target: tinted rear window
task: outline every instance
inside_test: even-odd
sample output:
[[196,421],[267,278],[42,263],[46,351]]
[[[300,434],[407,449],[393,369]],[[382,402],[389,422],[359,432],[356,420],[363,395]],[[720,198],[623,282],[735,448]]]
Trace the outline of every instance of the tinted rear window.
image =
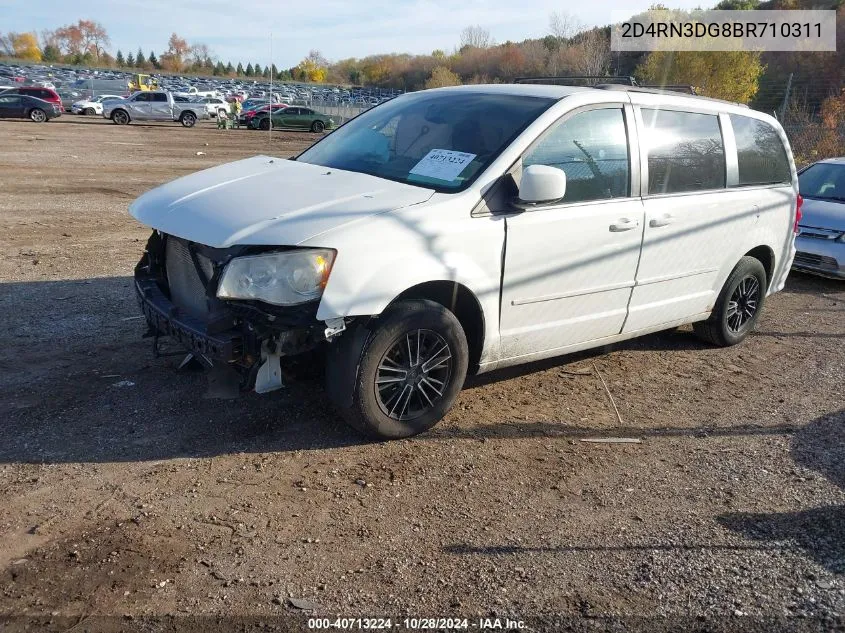
[[776,130],[766,122],[740,115],[729,115],[736,140],[739,176],[738,186],[749,185],[783,183],[791,183],[791,172],[785,148]]
[[725,187],[726,171],[725,152],[717,115],[664,110],[642,109],[645,132],[643,139],[648,149],[648,194],[655,194],[710,190]]

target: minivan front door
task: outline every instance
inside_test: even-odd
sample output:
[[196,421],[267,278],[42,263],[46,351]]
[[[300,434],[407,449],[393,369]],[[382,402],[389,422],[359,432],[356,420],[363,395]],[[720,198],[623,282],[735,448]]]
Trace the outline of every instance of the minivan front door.
[[632,195],[632,173],[638,177],[638,156],[631,157],[628,140],[634,137],[631,108],[614,104],[573,111],[552,126],[523,157],[523,167],[540,163],[562,169],[567,175],[566,195],[558,202],[526,210],[506,218],[506,247],[502,285],[500,334],[503,359],[540,354],[619,334],[625,321],[641,248],[644,210],[641,199]]

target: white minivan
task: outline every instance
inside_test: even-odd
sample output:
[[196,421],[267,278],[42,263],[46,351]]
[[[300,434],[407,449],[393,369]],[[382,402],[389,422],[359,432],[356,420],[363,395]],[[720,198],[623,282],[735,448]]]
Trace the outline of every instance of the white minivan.
[[515,84],[454,87],[406,94],[366,111],[291,159],[259,156],[216,167],[168,183],[141,196],[130,206],[131,215],[154,230],[135,273],[136,292],[152,337],[172,337],[215,374],[215,384],[264,393],[283,386],[281,369],[292,357],[316,350],[325,354],[326,391],[347,420],[366,435],[395,439],[428,430],[448,412],[468,375],[583,350],[692,322],[696,334],[718,346],[736,345],[753,329],[767,295],[782,289],[794,256],[794,230],[801,211],[796,172],[787,138],[774,118],[735,104],[686,95],[612,85],[589,88]]

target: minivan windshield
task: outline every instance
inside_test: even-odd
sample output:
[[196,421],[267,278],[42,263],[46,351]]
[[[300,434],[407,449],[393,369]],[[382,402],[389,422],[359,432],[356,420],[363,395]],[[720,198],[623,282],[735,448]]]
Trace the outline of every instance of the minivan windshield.
[[396,98],[361,114],[298,156],[296,160],[327,167],[363,173],[400,182],[433,188],[439,191],[452,192],[466,188],[529,124],[554,103],[554,99],[539,97],[444,90],[415,93]]
[[799,187],[800,193],[804,198],[819,199],[824,199],[841,202],[845,202],[845,164],[831,163],[817,163],[804,170],[799,176]]

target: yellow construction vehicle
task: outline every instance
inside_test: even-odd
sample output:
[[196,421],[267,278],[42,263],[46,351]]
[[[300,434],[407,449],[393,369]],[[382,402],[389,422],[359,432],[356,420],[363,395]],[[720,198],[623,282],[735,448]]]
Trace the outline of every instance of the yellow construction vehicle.
[[128,87],[131,92],[141,91],[158,90],[158,85],[157,80],[146,74],[136,74],[128,83]]

